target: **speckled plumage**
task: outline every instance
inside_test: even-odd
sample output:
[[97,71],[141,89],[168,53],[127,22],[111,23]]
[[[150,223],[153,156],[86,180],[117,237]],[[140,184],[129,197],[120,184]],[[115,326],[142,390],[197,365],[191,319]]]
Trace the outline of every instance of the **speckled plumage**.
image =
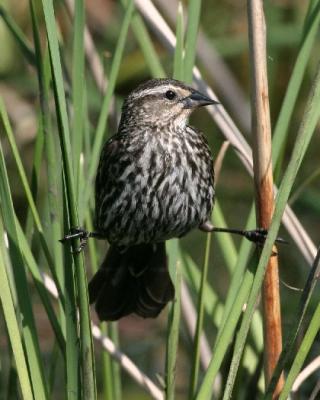
[[[178,81],[158,79],[146,82],[130,94],[124,103],[118,132],[103,146],[96,181],[96,227],[108,240],[117,253],[113,260],[114,264],[112,268],[104,263],[102,271],[91,286],[91,300],[96,302],[96,308],[101,319],[114,319],[133,312],[145,317],[158,315],[166,302],[172,298],[174,292],[166,266],[162,267],[162,278],[166,275],[168,281],[163,290],[167,294],[157,303],[151,292],[149,297],[155,304],[148,307],[148,299],[137,306],[141,297],[141,277],[147,269],[153,268],[155,276],[161,265],[154,269],[154,255],[158,252],[164,241],[174,237],[181,237],[194,228],[198,227],[210,218],[214,201],[214,177],[212,156],[204,135],[199,131],[187,125],[188,116],[197,106],[210,104],[209,99]],[[106,311],[106,291],[113,289],[101,283],[105,279],[108,268],[119,275],[122,268],[126,269],[130,283],[127,289],[134,292],[135,299],[130,307],[124,304],[112,315]],[[130,267],[130,259],[134,259],[141,250],[149,255],[149,259],[137,258]],[[169,90],[176,95],[173,99],[167,99]],[[110,275],[107,279],[122,281],[115,279]]]

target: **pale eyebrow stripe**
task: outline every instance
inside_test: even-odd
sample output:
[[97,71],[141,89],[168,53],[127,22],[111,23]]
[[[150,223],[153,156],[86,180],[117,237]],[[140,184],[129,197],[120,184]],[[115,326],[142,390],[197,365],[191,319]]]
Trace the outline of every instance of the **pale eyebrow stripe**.
[[138,98],[142,96],[143,94],[143,96],[155,94],[162,94],[167,91],[169,90],[182,92],[183,95],[184,91],[187,95],[188,91],[188,90],[168,84],[169,85],[165,85],[152,88],[148,89],[144,89],[135,94],[134,95],[135,98]]

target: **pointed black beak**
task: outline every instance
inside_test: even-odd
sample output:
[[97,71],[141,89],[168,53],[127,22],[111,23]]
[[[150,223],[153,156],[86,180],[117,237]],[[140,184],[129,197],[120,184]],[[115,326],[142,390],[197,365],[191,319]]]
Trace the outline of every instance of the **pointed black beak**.
[[184,108],[190,109],[208,105],[220,104],[220,103],[210,98],[195,90],[193,90],[193,92],[182,100],[184,104]]

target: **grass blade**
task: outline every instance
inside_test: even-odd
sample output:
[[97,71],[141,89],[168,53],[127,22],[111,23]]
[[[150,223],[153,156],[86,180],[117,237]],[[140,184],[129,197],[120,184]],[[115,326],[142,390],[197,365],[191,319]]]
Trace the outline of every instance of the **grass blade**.
[[73,47],[72,74],[72,89],[73,109],[72,134],[72,142],[74,167],[75,185],[79,197],[80,197],[79,178],[80,158],[80,154],[82,150],[84,127],[84,99],[85,77],[84,69],[85,67],[84,40],[85,13],[84,2],[83,0],[77,0],[75,3],[74,24]]
[[[7,271],[5,264],[5,259],[3,255],[3,241],[0,247],[0,298],[7,330],[10,339],[11,347],[14,351],[13,353],[15,360],[16,367],[21,389],[22,395],[25,399],[33,399],[33,395],[27,364],[23,347],[23,340],[20,334],[19,325],[16,318],[15,309],[11,292]],[[1,235],[5,234],[1,228]]]
[[[116,363],[114,359],[111,365],[112,380],[113,396],[111,400],[119,398],[120,400],[122,397],[122,388],[121,373],[121,369],[118,363]],[[108,335],[112,341],[118,348],[119,346],[119,338],[118,323],[114,322],[109,325],[108,329]],[[106,384],[108,383],[107,381]]]
[[134,13],[131,23],[132,29],[141,49],[146,63],[149,69],[152,76],[156,78],[160,78],[167,76],[160,62],[159,57],[155,49],[148,32],[142,18],[138,13]]
[[190,0],[188,10],[188,19],[186,35],[185,51],[184,64],[184,81],[188,83],[192,83],[193,73],[193,69],[195,62],[196,55],[197,35],[199,26],[201,7],[201,0]]
[[[38,22],[33,0],[30,0],[30,11],[31,15],[35,50],[39,90],[39,96],[41,115],[41,125],[44,136],[45,152],[47,168],[48,192],[48,204],[50,219],[50,225],[53,241],[52,246],[54,258],[53,261],[56,274],[56,278],[59,282],[59,287],[64,288],[63,273],[63,263],[61,246],[58,240],[61,234],[61,211],[61,203],[58,199],[58,177],[62,175],[62,169],[57,169],[56,159],[58,150],[55,145],[51,123],[49,101],[49,89],[51,81],[49,54],[47,48],[44,57],[42,55]],[[62,316],[64,313],[63,307],[60,304],[60,312]]]
[[213,355],[198,392],[195,398],[198,400],[211,399],[212,384],[217,376],[228,347],[231,341],[243,309],[243,306],[247,300],[252,284],[254,276],[252,271],[247,270],[244,276],[243,280],[233,304],[223,326],[219,331],[219,335],[215,344],[213,351]]
[[286,400],[289,396],[290,390],[294,382],[294,381],[302,367],[303,364],[318,333],[320,328],[320,302],[316,309],[303,339],[288,374],[283,390],[280,395],[279,400]]
[[[108,352],[103,352],[101,356],[102,360],[101,372],[103,384],[103,395],[105,400],[121,399],[121,373],[119,367]],[[100,329],[103,335],[107,336],[117,345],[115,338],[117,330],[116,323],[100,323]],[[89,249],[91,264],[92,272],[93,276],[98,270],[97,247],[95,241],[89,241],[88,245]],[[89,212],[86,220],[89,231],[93,231],[93,226],[92,219]]]
[[[32,385],[35,400],[44,400],[48,398],[48,393],[44,375],[43,366],[41,362],[39,345],[28,287],[26,273],[15,221],[15,216],[7,173],[1,143],[0,146],[0,205],[5,228],[7,232],[9,241],[9,248],[12,266],[14,264],[13,272],[19,306],[23,322],[22,329],[28,364]],[[4,106],[0,98],[0,107],[3,112]]]
[[60,296],[59,298],[63,305],[64,297],[61,288],[57,279],[56,273],[53,262],[44,233],[42,225],[38,211],[33,198],[27,178],[25,170],[23,166],[20,154],[17,147],[16,143],[9,120],[7,113],[4,106],[3,102],[1,100],[0,105],[0,116],[4,125],[5,129],[5,134],[8,139],[13,156],[15,162],[17,167],[22,186],[24,190],[27,200],[28,205],[31,211],[35,225],[39,235],[41,245],[45,254],[49,267],[58,289]]
[[166,351],[166,400],[174,400],[175,396],[176,365],[178,350],[180,316],[181,312],[180,296],[181,294],[181,276],[180,267],[181,259],[180,257],[179,242],[177,238],[168,242],[170,258],[170,273],[175,289],[175,297],[171,305],[171,308],[169,313],[167,342]]
[[210,232],[207,236],[205,251],[205,255],[204,262],[202,270],[201,275],[200,289],[198,293],[198,299],[197,320],[194,340],[192,369],[191,370],[191,375],[189,393],[189,397],[193,398],[197,387],[199,371],[200,363],[199,353],[200,351],[200,339],[203,327],[204,311],[205,286],[207,278],[208,271],[210,250],[211,242],[211,236]]
[[[238,258],[238,254],[231,234],[227,233],[220,234],[218,233],[214,237],[218,244],[222,253],[226,266],[230,274],[234,270],[234,266],[235,266]],[[213,211],[212,220],[215,226],[222,227],[227,226],[227,224],[222,210],[220,204],[219,200],[215,200],[215,203]]]
[[288,359],[294,350],[294,344],[306,313],[307,308],[310,302],[311,297],[316,285],[320,270],[320,250],[319,248],[313,265],[308,277],[306,284],[302,293],[298,308],[295,314],[296,317],[294,321],[291,325],[286,338],[284,347],[275,370],[269,385],[267,389],[265,398],[267,399],[272,397],[276,385],[279,379],[279,377],[286,364]]
[[[206,295],[204,301],[205,309],[207,313],[212,319],[212,321],[215,326],[219,326],[222,316],[223,311],[223,307],[217,295],[209,284],[208,282],[205,283],[206,287],[205,289]],[[183,263],[184,271],[183,269],[184,278],[188,284],[188,285],[194,292],[198,294],[200,290],[201,280],[201,274],[200,269],[188,254],[183,253]]]
[[[238,292],[241,285],[242,280],[245,273],[245,270],[249,262],[249,259],[252,246],[250,242],[243,238],[240,248],[238,257],[235,264],[233,266],[234,271],[232,277],[228,290],[227,298],[225,303],[223,319],[220,324],[219,331],[217,337],[221,336],[220,335],[220,331],[231,309]],[[255,222],[255,210],[254,205],[251,209],[247,222],[245,230],[251,229]]]
[[[35,146],[33,161],[33,166],[32,168],[30,184],[32,196],[36,201],[38,196],[39,188],[39,183],[41,167],[42,162],[43,158],[44,136],[42,127],[40,126],[37,132]],[[31,242],[34,227],[34,223],[31,211],[32,210],[28,209],[26,220],[25,228],[27,236]]]
[[73,267],[73,268],[66,268],[64,277],[65,283],[65,312],[67,317],[65,325],[66,333],[66,343],[68,344],[66,347],[66,394],[68,400],[75,400],[84,398],[81,392],[80,379],[81,361],[80,351],[78,343],[78,336],[77,311],[75,306],[76,296],[75,282],[74,275],[75,275],[73,260],[68,248],[65,248],[65,256],[64,258],[66,265]]
[[[72,156],[66,103],[62,70],[54,12],[52,0],[42,0],[50,53],[56,108],[57,112],[60,141],[65,179],[66,195],[68,207],[69,227],[79,226],[76,201],[74,173],[72,165]],[[96,399],[95,372],[91,328],[88,304],[87,282],[85,272],[83,256],[78,253],[73,253],[76,281],[78,291],[79,313],[80,337],[80,343],[82,386],[82,396],[87,400]],[[79,239],[73,241],[73,250],[79,247]]]
[[65,347],[65,339],[60,325],[58,321],[53,307],[51,303],[50,299],[44,286],[43,280],[37,264],[34,258],[29,245],[26,237],[17,219],[16,220],[17,232],[23,256],[31,274],[34,280],[35,286],[41,299],[43,305],[45,309],[49,320],[56,338],[57,343],[62,354],[64,357]]

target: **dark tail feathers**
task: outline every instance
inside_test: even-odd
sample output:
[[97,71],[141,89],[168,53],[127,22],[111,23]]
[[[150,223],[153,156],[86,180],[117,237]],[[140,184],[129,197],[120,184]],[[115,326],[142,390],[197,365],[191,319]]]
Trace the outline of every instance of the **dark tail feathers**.
[[160,243],[156,244],[144,244],[133,246],[121,253],[116,246],[111,246],[99,270],[94,276],[89,284],[89,297],[90,303],[95,303],[95,308],[100,320],[110,321],[119,319],[129,314],[134,313],[145,318],[155,318],[165,306],[174,296],[174,288],[169,274],[165,249],[165,243]]

